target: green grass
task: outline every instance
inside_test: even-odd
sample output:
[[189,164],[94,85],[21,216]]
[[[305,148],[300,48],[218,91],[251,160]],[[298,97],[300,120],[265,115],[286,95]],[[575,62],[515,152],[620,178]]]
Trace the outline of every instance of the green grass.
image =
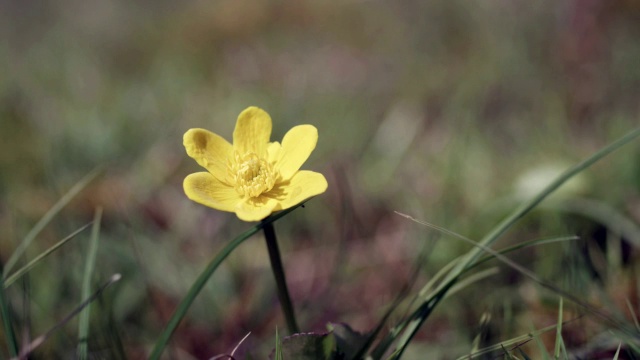
[[[2,264],[0,358],[13,358],[35,339],[46,339],[31,353],[34,358],[67,358],[71,352],[87,358],[107,353],[115,357],[146,358],[160,340],[168,357],[208,358],[237,349],[238,358],[264,358],[287,340],[263,243],[249,239],[223,257],[199,283],[199,293],[171,319],[201,271],[248,227],[232,216],[190,203],[182,193],[182,179],[199,168],[187,157],[181,144],[184,131],[195,126],[230,135],[238,112],[251,104],[265,108],[274,118],[274,139],[296,124],[312,123],[320,130],[318,146],[304,167],[326,174],[330,190],[278,223],[279,244],[299,325],[304,332],[325,333],[327,322],[348,324],[366,339],[352,355],[388,359],[396,348],[402,357],[463,358],[468,355],[542,359],[606,351],[612,359],[640,357],[635,335],[640,331],[634,275],[638,271],[640,154],[636,140],[585,169],[576,168],[559,179],[568,183],[550,193],[541,190],[555,178],[543,170],[569,167],[638,127],[638,87],[636,7],[618,1],[601,14],[548,0],[522,7],[440,0],[386,4],[244,1],[139,5],[118,0],[100,4],[72,4],[55,0],[46,3],[3,7],[0,20],[0,130],[0,257]],[[115,272],[123,278],[89,303],[83,304]],[[476,352],[472,351],[482,315],[492,315]],[[104,209],[99,223],[91,222],[98,207]],[[398,216],[397,212],[420,220],[426,227]],[[580,19],[596,19],[586,28]]]

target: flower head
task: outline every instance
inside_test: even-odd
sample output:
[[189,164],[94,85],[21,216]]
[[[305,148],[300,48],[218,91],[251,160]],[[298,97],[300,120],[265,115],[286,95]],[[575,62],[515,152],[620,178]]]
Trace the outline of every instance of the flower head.
[[250,106],[239,115],[233,135],[233,145],[217,134],[203,129],[190,129],[184,135],[183,142],[188,155],[197,161],[208,172],[199,172],[188,175],[183,182],[184,191],[191,200],[212,208],[224,211],[235,212],[240,219],[246,221],[260,221],[275,211],[287,209],[310,197],[323,193],[328,186],[323,174],[299,169],[316,146],[318,136],[316,127],[309,125],[299,125],[294,127],[285,134],[281,144],[277,142],[270,142],[272,123],[270,116],[262,109]]

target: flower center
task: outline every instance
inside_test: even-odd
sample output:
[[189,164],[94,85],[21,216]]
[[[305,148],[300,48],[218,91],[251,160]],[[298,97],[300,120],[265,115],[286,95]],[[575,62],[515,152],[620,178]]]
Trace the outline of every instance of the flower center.
[[252,152],[241,155],[234,152],[235,162],[229,165],[228,168],[232,183],[235,184],[235,190],[242,196],[246,198],[253,197],[257,197],[262,194],[271,190],[276,182],[276,174],[271,164],[263,158]]

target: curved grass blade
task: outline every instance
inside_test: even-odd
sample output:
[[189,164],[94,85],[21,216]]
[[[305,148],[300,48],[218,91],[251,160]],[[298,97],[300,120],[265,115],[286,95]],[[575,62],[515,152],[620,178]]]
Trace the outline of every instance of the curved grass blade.
[[61,198],[53,206],[33,227],[17,247],[8,260],[3,270],[3,278],[6,279],[7,275],[16,264],[27,248],[48,223],[77,195],[93,180],[101,173],[103,167],[98,167],[85,176],[78,182]]
[[17,280],[28,272],[34,267],[42,260],[65,244],[72,239],[81,232],[88,228],[92,223],[92,222],[84,225],[67,236],[36,257],[24,266],[16,271],[10,276],[8,276],[4,282],[4,287],[7,288],[11,285]]
[[42,335],[38,337],[22,349],[18,355],[11,358],[11,360],[17,360],[26,358],[27,356],[43,343],[58,329],[67,323],[77,315],[88,305],[99,297],[107,287],[119,281],[121,278],[121,274],[113,274],[110,279],[88,298],[79,305],[61,321],[54,326]]
[[[435,294],[433,290],[440,279],[441,279],[460,261],[462,256],[453,260],[439,270],[421,290],[412,303],[421,298],[428,302]],[[410,322],[406,320],[395,326],[377,346],[372,353],[372,359],[381,359],[383,354],[386,352],[396,338]],[[507,247],[498,251],[499,254],[506,254],[521,249],[533,246],[571,240],[579,240],[578,236],[566,236],[546,239],[536,239],[527,241]],[[465,270],[465,272],[470,270],[483,263],[496,258],[492,255],[488,255],[480,259],[471,266]],[[429,226],[434,228],[439,231],[457,237],[465,238],[463,236],[445,229],[429,224]],[[396,212],[403,216],[411,218],[410,216]],[[451,297],[451,294],[446,295]]]
[[[630,341],[638,341],[639,334],[636,330],[631,328],[621,321],[613,317],[609,314],[596,307],[574,295],[540,278],[531,271],[509,259],[496,251],[459,234],[447,231],[450,234],[473,245],[481,250],[490,254],[495,258],[508,265],[513,269],[531,279],[546,288],[564,297],[581,306],[620,331],[620,336],[623,336]],[[425,222],[418,220],[407,215],[403,215],[413,221],[428,226],[434,226]],[[475,263],[464,269],[463,273],[475,265]],[[417,329],[412,329],[414,335]],[[411,322],[410,327],[416,323]]]
[[598,151],[594,154],[566,171],[559,176],[529,201],[525,202],[502,221],[475,246],[467,252],[436,290],[434,296],[423,304],[411,319],[405,333],[398,345],[398,351],[394,352],[392,359],[399,359],[404,350],[418,330],[444,295],[458,279],[465,270],[478,260],[481,254],[485,251],[520,219],[527,214],[568,180],[604,157],[640,136],[640,128],[637,128],[624,136]]
[[[559,237],[544,239],[536,239],[527,241],[520,243],[498,250],[497,253],[502,255],[518,250],[529,247],[560,242],[571,241],[576,240],[580,240],[580,237],[576,236],[563,236]],[[495,259],[495,256],[491,255],[487,255],[474,263],[469,269],[475,268],[477,266],[491,260]]]
[[635,247],[640,249],[640,227],[632,220],[626,216],[620,211],[609,205],[595,200],[579,198],[575,198],[543,207],[551,209],[580,215],[605,225],[609,231],[622,238]]
[[[535,196],[530,200],[526,202],[518,208],[502,221],[478,243],[484,247],[489,247],[519,220],[527,214],[568,180],[619,148],[634,140],[640,136],[640,128],[637,128],[619,139],[598,151],[594,154],[566,171],[559,176]],[[453,271],[449,275],[445,282],[454,281],[465,269],[476,261],[483,251],[482,247],[474,247],[465,255],[463,259]]]
[[479,272],[469,276],[455,283],[447,293],[444,297],[445,299],[450,297],[462,290],[466,287],[474,283],[494,275],[498,273],[499,271],[497,267],[492,267]]
[[401,327],[397,329],[392,329],[392,331],[396,333],[395,337],[390,340],[393,341],[397,335],[402,334],[399,341],[399,345],[389,358],[390,359],[395,360],[400,359],[406,347],[417,332],[425,319],[428,318],[435,308],[438,303],[444,298],[449,290],[455,285],[455,281],[450,281],[436,293],[427,301],[422,304],[410,317],[408,320],[402,322]]
[[[495,253],[502,255],[521,249],[528,247],[571,240],[577,240],[580,238],[576,236],[566,236],[547,239],[538,239],[527,241],[513,245],[497,251]],[[435,282],[444,276],[443,270],[450,270],[455,264],[461,260],[461,257],[454,260],[441,269],[420,292],[419,297],[430,298],[427,295],[429,290],[435,285]],[[486,262],[496,258],[496,255],[488,255],[480,259],[466,269],[463,273],[468,271]],[[427,223],[417,221],[420,223],[434,228],[456,237],[465,239],[467,241],[473,241],[465,238],[463,236]],[[462,287],[456,286],[451,288],[450,292],[461,290]],[[395,212],[410,219],[416,221],[416,220],[407,215]],[[451,296],[451,293],[446,296],[447,297]]]
[[428,294],[432,293],[436,286],[445,276],[449,271],[451,271],[462,258],[456,258],[440,269],[425,285],[418,294],[418,298],[428,299]]
[[[81,299],[88,298],[91,292],[91,280],[93,276],[95,268],[102,214],[102,208],[98,208],[95,212],[93,221],[93,225],[91,235],[82,284],[81,293]],[[90,310],[91,306],[89,304],[80,312],[78,323],[78,347],[77,349],[78,359],[82,360],[86,360],[88,356],[88,338],[89,330]]]
[[212,260],[201,274],[197,278],[182,301],[178,306],[156,343],[152,352],[149,358],[151,360],[155,360],[159,359],[171,336],[197,296],[218,267],[234,249],[250,237],[262,229],[266,224],[270,224],[303,205],[306,201],[291,208],[284,210],[272,215],[253,227],[241,234],[225,246]]

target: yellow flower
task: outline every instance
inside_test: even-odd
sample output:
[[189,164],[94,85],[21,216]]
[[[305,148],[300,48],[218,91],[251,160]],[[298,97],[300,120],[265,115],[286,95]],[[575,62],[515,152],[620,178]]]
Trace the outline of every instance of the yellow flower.
[[220,136],[204,129],[190,129],[184,135],[183,141],[187,154],[209,171],[189,174],[183,182],[184,191],[191,200],[212,208],[224,211],[235,212],[240,219],[246,221],[260,221],[275,211],[287,209],[310,197],[323,193],[327,187],[327,182],[323,174],[299,169],[316,146],[318,136],[316,127],[309,125],[295,126],[285,134],[281,144],[277,142],[270,142],[272,123],[270,116],[262,109],[250,106],[239,115],[233,135],[233,145]]

